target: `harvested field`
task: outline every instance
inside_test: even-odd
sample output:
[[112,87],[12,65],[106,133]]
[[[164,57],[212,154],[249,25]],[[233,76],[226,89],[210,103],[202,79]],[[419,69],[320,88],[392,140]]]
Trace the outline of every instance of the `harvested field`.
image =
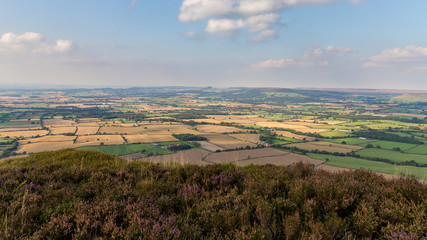
[[124,143],[124,140],[121,135],[90,135],[88,136],[79,136],[76,141],[76,144],[80,144],[81,143],[85,145],[100,145],[101,141],[102,142],[106,145],[119,145]]
[[322,141],[318,141],[310,143],[312,144],[324,146],[327,146],[343,148],[354,150],[360,150],[364,148],[365,147],[351,145],[343,144],[334,143]]
[[77,129],[76,135],[80,136],[85,135],[93,135],[97,133],[99,128],[100,127],[80,127],[80,125]]
[[347,153],[358,150],[363,149],[363,147],[350,145],[339,144],[327,142],[311,142],[307,143],[299,143],[286,145],[289,147],[296,147],[303,150],[309,151],[316,150],[329,152],[334,153],[334,152],[343,153]]
[[228,134],[229,136],[237,139],[243,141],[255,143],[260,143],[260,134]]
[[305,164],[311,164],[318,165],[323,163],[323,161],[315,159],[310,158],[306,156],[296,154],[292,153],[288,153],[284,155],[256,158],[235,162],[239,166],[246,166],[252,164],[256,165],[271,164],[275,165],[284,166],[295,164],[301,162]]
[[181,134],[188,133],[197,134],[197,131],[192,130],[190,126],[181,124],[152,124],[150,125],[146,125],[135,127],[101,127],[99,133],[116,134],[126,134],[130,135],[145,134],[162,134],[166,135],[171,134]]
[[179,141],[170,134],[168,135],[162,134],[139,134],[137,135],[124,135],[124,137],[127,141],[129,143],[145,143],[160,142]]
[[200,136],[202,136],[207,138],[210,143],[217,145],[226,149],[235,149],[237,148],[249,146],[253,147],[256,145],[254,144],[249,142],[245,142],[231,137],[227,135],[221,134],[204,134]]
[[225,149],[221,147],[205,141],[198,141],[199,144],[200,142],[200,147],[209,151],[215,152],[219,150],[219,151],[223,151]]
[[72,126],[76,125],[76,122],[72,120],[56,119],[43,119],[43,123],[45,127],[61,127]]
[[186,164],[206,165],[210,163],[201,160],[205,157],[205,156],[209,154],[209,152],[203,150],[197,149],[189,149],[191,150],[180,151],[176,153],[172,154],[162,155],[143,158],[140,160],[156,163],[160,163],[167,164],[167,163]]
[[34,143],[26,144],[19,146],[17,150],[16,149],[16,153],[24,153],[22,152],[31,153],[36,153],[46,151],[53,151],[62,149],[67,148],[74,148],[77,146],[72,142],[74,141],[70,141],[66,142],[57,142],[53,145],[52,142],[38,142]]
[[50,128],[51,134],[60,134],[75,133],[76,131],[76,127],[53,127],[55,128]]
[[12,138],[13,137],[22,137],[26,138],[38,136],[43,136],[48,134],[49,132],[45,130],[33,130],[29,131],[14,131],[4,132],[0,132],[0,137],[4,137],[8,136]]
[[22,127],[6,128],[0,127],[0,132],[6,132],[21,131],[36,130],[40,130],[40,127]]
[[213,163],[224,163],[235,162],[243,160],[247,160],[251,158],[269,157],[272,156],[280,156],[286,154],[288,154],[288,152],[283,151],[271,148],[261,148],[259,149],[241,150],[237,151],[221,152],[217,153],[213,153],[206,157],[205,161],[207,161]]
[[212,133],[226,133],[243,132],[247,132],[247,130],[237,128],[233,127],[224,126],[216,125],[198,125],[197,128],[197,130],[201,132]]
[[19,144],[24,144],[40,142],[51,142],[52,145],[52,142],[67,142],[72,141],[77,137],[73,136],[55,135],[56,136],[49,135],[48,136],[44,136],[42,137],[29,139],[23,140],[19,140]]
[[312,141],[314,141],[318,138],[306,136],[302,135],[298,135],[290,132],[284,131],[275,131],[277,134],[285,137],[301,140]]

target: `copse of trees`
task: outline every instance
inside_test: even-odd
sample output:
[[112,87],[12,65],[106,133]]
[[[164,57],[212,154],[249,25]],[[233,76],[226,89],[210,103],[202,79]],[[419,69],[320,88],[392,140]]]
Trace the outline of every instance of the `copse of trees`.
[[182,141],[208,141],[208,139],[202,136],[198,136],[193,134],[173,134],[173,138],[174,137]]

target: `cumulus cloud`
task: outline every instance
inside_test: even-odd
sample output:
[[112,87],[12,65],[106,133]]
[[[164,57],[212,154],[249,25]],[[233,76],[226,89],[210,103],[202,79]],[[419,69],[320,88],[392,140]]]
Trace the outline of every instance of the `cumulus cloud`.
[[63,53],[68,52],[73,49],[74,43],[70,40],[66,40],[60,39],[56,40],[54,44],[49,44],[44,36],[40,33],[28,32],[21,34],[21,35],[9,32],[2,35],[0,39],[0,50],[18,51],[26,52],[41,53],[48,54],[59,53]]
[[[256,37],[249,39],[258,42],[265,40],[267,35],[274,36],[272,26],[279,21],[280,17],[277,13],[287,8],[303,5],[325,4],[344,0],[340,0],[184,0],[180,9],[179,20],[184,22],[208,19],[205,31],[209,33],[217,33],[221,34],[233,32],[242,29],[247,29],[249,33],[254,34],[259,33]],[[354,4],[362,0],[345,0]]]
[[299,58],[289,58],[274,60],[276,59],[271,59],[256,63],[250,66],[253,70],[283,68],[293,66],[301,67],[328,66],[330,62],[338,58],[343,57],[352,52],[356,50],[348,48],[329,46],[325,48],[319,48],[315,46],[310,48],[304,52],[303,56]]
[[420,47],[411,45],[404,48],[400,48],[388,49],[377,55],[371,57],[367,59],[368,61],[363,65],[366,67],[388,67],[393,66],[398,64],[400,65],[405,64],[414,65],[414,66],[422,64],[427,64],[427,47]]

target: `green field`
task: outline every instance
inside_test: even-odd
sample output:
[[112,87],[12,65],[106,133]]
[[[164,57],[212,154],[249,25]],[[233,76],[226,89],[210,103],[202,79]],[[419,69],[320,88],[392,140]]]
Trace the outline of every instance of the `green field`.
[[367,149],[363,149],[359,151],[355,152],[358,154],[362,157],[371,158],[381,158],[390,160],[396,162],[402,162],[414,160],[416,162],[420,164],[427,164],[427,155],[411,154],[407,153],[403,153],[395,151],[388,150],[382,149],[371,148]]
[[337,143],[341,144],[344,140],[348,145],[366,145],[370,143],[377,141],[375,140],[368,140],[356,138],[345,138],[341,139],[325,139],[325,141],[336,143]]
[[319,134],[323,137],[347,137],[351,135],[351,132],[339,131],[332,131],[328,132],[321,133]]
[[424,154],[423,155],[427,154],[427,145],[419,145],[415,147],[407,150],[406,149],[405,153],[420,154]]
[[[171,153],[169,150],[158,147],[154,147],[151,143],[147,143],[143,144],[129,144],[117,145],[95,146],[89,146],[78,148],[80,150],[91,150],[100,151],[104,153],[117,155],[119,156],[136,153],[140,153],[141,151],[145,150],[144,154],[148,154],[152,153],[155,155],[166,154]],[[168,143],[164,145],[171,144],[169,143]]]
[[306,156],[317,159],[324,160],[329,159],[325,164],[327,165],[346,168],[357,169],[368,169],[373,171],[391,174],[398,175],[402,175],[406,176],[411,175],[423,180],[427,180],[427,168],[422,168],[410,166],[398,166],[376,161],[372,161],[350,157],[343,157],[330,155],[316,154],[310,153]]
[[417,146],[416,144],[403,143],[399,142],[385,141],[374,141],[369,143],[357,144],[360,146],[367,146],[368,144],[372,144],[375,148],[377,145],[379,146],[383,149],[391,150],[394,148],[399,148],[403,151],[413,148]]

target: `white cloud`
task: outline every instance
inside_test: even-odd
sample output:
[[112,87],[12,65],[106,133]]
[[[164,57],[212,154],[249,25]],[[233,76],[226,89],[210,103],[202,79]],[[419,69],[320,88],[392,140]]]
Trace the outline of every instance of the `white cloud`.
[[256,36],[252,38],[250,38],[251,41],[256,42],[262,42],[268,39],[274,38],[277,37],[276,31],[274,30],[268,29],[261,32],[261,33]]
[[184,0],[182,5],[180,9],[179,20],[182,21],[194,21],[211,17],[216,16],[220,16],[231,12],[233,8],[234,0]]
[[[341,1],[347,1],[353,4],[361,2],[363,0],[184,0],[180,9],[179,20],[186,22],[207,19],[207,25],[204,31],[211,33],[219,33],[224,35],[224,32],[231,32],[244,28],[248,28],[249,33],[263,32],[267,29],[272,30],[271,27],[273,24],[277,23],[280,17],[277,13],[284,10],[286,8],[304,5],[324,4]],[[267,34],[269,32],[264,32],[259,35]],[[256,36],[251,39],[256,39]]]
[[246,29],[250,33],[258,33],[256,37],[250,38],[251,41],[260,42],[270,38],[276,35],[276,31],[271,29],[271,26],[276,23],[277,23],[280,18],[280,16],[276,14],[263,14],[249,17],[245,19],[210,19],[207,24],[205,31],[209,33],[219,33],[223,35],[226,35],[242,29]]
[[397,64],[401,65],[402,64],[408,64],[413,66],[423,64],[427,64],[427,47],[419,47],[411,45],[404,48],[400,48],[388,49],[377,55],[370,57],[364,65],[366,67],[389,67]]
[[256,63],[250,66],[253,70],[266,69],[283,68],[291,66],[304,67],[308,67],[321,66],[319,67],[329,66],[330,62],[338,59],[338,58],[346,56],[349,53],[355,51],[354,49],[348,48],[329,46],[325,48],[312,47],[305,51],[302,57],[298,58],[289,58],[276,60],[272,59]]
[[264,61],[251,65],[251,68],[256,69],[265,69],[278,68],[282,68],[288,66],[294,66],[296,63],[294,59],[285,59],[275,60],[272,59]]
[[58,53],[63,53],[68,52],[73,49],[74,45],[71,40],[66,40],[60,39],[56,40],[55,44],[49,44],[46,39],[43,35],[39,33],[29,32],[19,35],[14,33],[9,32],[2,35],[0,39],[0,50],[9,51],[15,51],[28,52],[49,54]]

